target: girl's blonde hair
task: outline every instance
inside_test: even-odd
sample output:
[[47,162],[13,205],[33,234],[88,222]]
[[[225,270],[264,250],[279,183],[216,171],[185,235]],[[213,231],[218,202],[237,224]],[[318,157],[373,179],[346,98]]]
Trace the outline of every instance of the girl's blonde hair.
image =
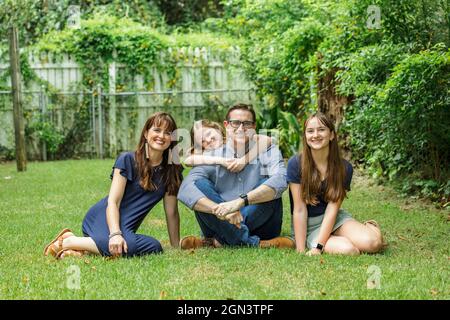
[[225,134],[223,127],[219,124],[219,123],[205,119],[203,119],[195,122],[190,132],[191,140],[191,147],[190,154],[194,153],[194,150],[199,150],[204,151],[202,144],[199,145],[197,141],[195,141],[195,131],[200,128],[210,128],[215,129],[219,131],[224,138]]

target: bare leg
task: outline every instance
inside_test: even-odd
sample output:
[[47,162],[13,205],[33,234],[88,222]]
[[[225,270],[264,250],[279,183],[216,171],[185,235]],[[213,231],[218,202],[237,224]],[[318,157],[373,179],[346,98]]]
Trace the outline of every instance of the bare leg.
[[378,228],[374,226],[369,224],[365,225],[355,220],[351,220],[346,222],[339,228],[334,232],[334,235],[344,237],[348,239],[362,252],[371,253],[375,253],[380,251],[383,247],[383,241],[382,237],[381,232]]
[[81,251],[87,251],[94,254],[100,254],[100,253],[95,243],[91,237],[83,237],[72,236],[65,238],[63,241],[63,249],[69,249]]
[[325,245],[324,250],[325,253],[333,254],[352,255],[359,255],[360,253],[359,249],[348,239],[344,237],[332,235],[328,240]]

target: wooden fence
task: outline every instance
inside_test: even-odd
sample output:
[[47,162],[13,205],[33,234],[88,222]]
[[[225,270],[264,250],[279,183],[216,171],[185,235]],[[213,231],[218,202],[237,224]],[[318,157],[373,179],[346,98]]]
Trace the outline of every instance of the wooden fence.
[[[135,75],[130,79],[124,66],[114,62],[107,66],[108,87],[103,88],[100,84],[92,83],[92,87],[87,90],[80,87],[84,76],[80,67],[70,56],[32,53],[28,57],[31,68],[40,80],[24,84],[24,111],[27,127],[31,128],[36,121],[47,121],[65,136],[74,127],[78,112],[84,105],[89,122],[86,126],[86,138],[76,148],[76,156],[101,157],[114,157],[121,151],[134,149],[141,129],[148,116],[157,111],[168,111],[173,115],[179,127],[190,129],[194,120],[204,117],[218,120],[222,117],[226,107],[236,102],[254,103],[255,97],[251,83],[247,80],[241,67],[239,48],[235,47],[220,53],[215,53],[206,48],[181,48],[176,52],[184,57],[177,65],[177,82],[169,86],[169,78],[166,71],[162,71],[155,67],[149,67],[150,80],[142,75]],[[0,150],[14,150],[14,135],[11,94],[8,90],[0,91]],[[28,158],[46,160],[49,153],[47,146],[36,132],[27,136],[27,150]],[[4,75],[9,69],[8,63],[0,63],[0,75]],[[173,51],[161,52],[160,62],[164,63],[164,58]]]

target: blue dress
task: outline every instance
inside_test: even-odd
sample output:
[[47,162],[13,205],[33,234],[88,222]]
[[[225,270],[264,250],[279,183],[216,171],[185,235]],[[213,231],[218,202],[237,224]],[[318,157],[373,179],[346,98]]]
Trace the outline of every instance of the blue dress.
[[[164,197],[165,191],[165,187],[163,181],[163,167],[159,166],[154,168],[152,180],[157,188],[153,191],[145,191],[139,184],[139,180],[138,173],[135,167],[134,152],[126,152],[119,155],[113,167],[111,178],[113,177],[114,168],[120,169],[120,174],[127,179],[123,197],[119,208],[120,216],[120,228],[122,232],[128,248],[127,256],[129,257],[162,252],[162,248],[160,242],[152,237],[136,234],[138,228],[151,209]],[[102,256],[110,256],[109,247],[109,228],[106,220],[107,196],[90,208],[85,217],[82,224],[82,230],[84,235],[93,239]]]

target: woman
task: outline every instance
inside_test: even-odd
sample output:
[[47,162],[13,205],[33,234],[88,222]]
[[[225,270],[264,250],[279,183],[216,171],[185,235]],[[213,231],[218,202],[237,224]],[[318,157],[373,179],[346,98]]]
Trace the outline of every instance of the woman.
[[146,122],[141,134],[140,140],[136,151],[123,153],[116,159],[111,176],[112,182],[109,195],[93,206],[87,213],[83,221],[82,228],[84,237],[77,237],[68,229],[64,229],[44,248],[44,255],[50,254],[59,259],[69,256],[80,256],[86,253],[90,253],[106,256],[124,256],[129,257],[162,252],[161,244],[155,238],[135,233],[150,210],[163,198],[170,240],[172,247],[177,247],[179,242],[179,216],[176,196],[182,180],[182,166],[171,164],[169,153],[175,142],[172,142],[172,134],[177,128],[174,120],[168,113],[158,112],[151,116]]
[[323,114],[318,112],[309,117],[304,124],[302,154],[293,156],[288,162],[287,177],[293,201],[293,225],[297,251],[304,252],[306,246],[309,250],[306,255],[316,255],[324,252],[332,254],[358,255],[362,252],[372,253],[379,252],[384,246],[381,232],[377,223],[372,220],[362,224],[353,219],[350,214],[340,207],[350,187],[353,170],[351,164],[341,158],[334,126],[330,118]]

